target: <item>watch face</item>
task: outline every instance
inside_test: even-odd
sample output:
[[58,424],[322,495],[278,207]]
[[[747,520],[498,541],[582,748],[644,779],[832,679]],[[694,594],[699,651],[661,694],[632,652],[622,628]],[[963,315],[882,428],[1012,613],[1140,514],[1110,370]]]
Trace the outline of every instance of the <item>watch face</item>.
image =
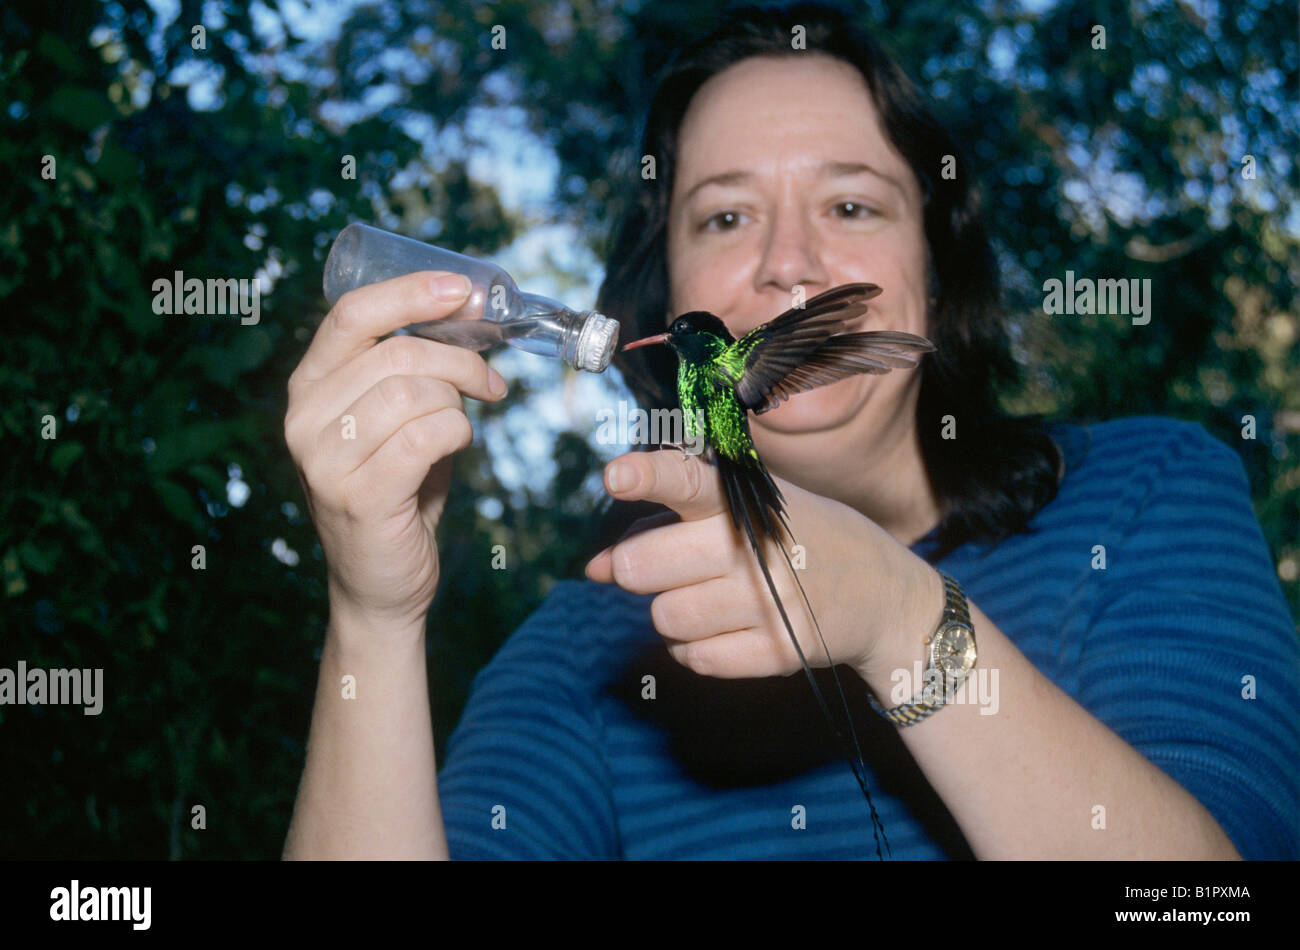
[[974,665],[976,657],[975,639],[971,630],[959,624],[954,623],[947,626],[935,636],[932,651],[932,664],[947,677],[951,677],[966,673]]

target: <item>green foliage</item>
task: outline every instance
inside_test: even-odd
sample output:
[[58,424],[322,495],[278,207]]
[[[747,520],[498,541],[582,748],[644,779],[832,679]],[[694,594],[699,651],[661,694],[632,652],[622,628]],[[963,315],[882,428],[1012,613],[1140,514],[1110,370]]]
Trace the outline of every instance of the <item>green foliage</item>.
[[[188,105],[186,86],[168,83],[147,38],[160,23],[147,5],[62,4],[57,22],[5,8],[0,53],[6,114],[0,160],[9,175],[0,240],[0,268],[9,316],[0,419],[15,462],[3,474],[4,666],[103,667],[106,711],[97,718],[71,707],[5,707],[3,724],[0,852],[6,855],[151,858],[277,856],[299,776],[325,614],[323,563],[282,436],[286,381],[324,312],[319,280],[327,242],[353,217],[407,227],[436,216],[447,244],[493,250],[512,238],[512,225],[492,193],[471,181],[460,161],[417,190],[388,189],[394,169],[423,165],[419,146],[380,116],[340,129],[316,115],[326,91],[253,66],[234,50],[261,48],[246,13],[227,6],[222,29],[209,23],[207,51],[191,50],[189,24],[203,22],[198,4],[187,3],[164,35],[166,69],[203,61],[221,69],[220,100],[212,109]],[[154,281],[180,271],[190,278],[266,278],[259,324],[245,327],[236,316],[158,315],[152,307]],[[242,508],[227,502],[227,482],[237,470],[250,489]],[[301,558],[292,566],[271,555],[276,538]],[[190,829],[192,806],[207,808],[208,830]],[[356,156],[356,180],[340,175],[344,155]],[[204,546],[206,569],[191,568],[196,545]],[[45,155],[54,157],[54,178],[41,177]],[[58,438],[40,437],[48,415]],[[97,23],[112,29],[92,44]]]
[[[288,29],[269,41],[241,5],[184,0],[170,23],[143,2],[71,2],[0,9],[0,163],[9,186],[0,198],[0,292],[9,314],[0,383],[0,425],[11,462],[0,475],[1,666],[104,668],[105,712],[90,718],[74,707],[0,706],[0,855],[36,857],[229,858],[278,856],[297,789],[326,614],[323,561],[282,436],[286,381],[324,313],[319,283],[325,248],[347,220],[363,219],[475,254],[507,246],[525,224],[446,142],[505,147],[504,135],[471,122],[475,106],[513,98],[561,163],[558,216],[580,224],[598,250],[612,215],[637,193],[634,121],[646,98],[648,75],[713,13],[701,3],[507,0],[494,4],[399,2],[356,6],[338,37],[322,43]],[[936,0],[869,4],[871,21],[951,122],[985,188],[1028,385],[1007,405],[1082,420],[1158,412],[1198,420],[1242,453],[1274,558],[1300,562],[1300,373],[1296,225],[1282,226],[1296,199],[1297,60],[1293,12],[1278,3],[1245,3],[1208,22],[1184,4],[1057,3],[1038,15],[996,2],[958,10]],[[552,449],[558,477],[510,496],[479,442],[457,459],[455,485],[440,531],[444,574],[430,619],[430,666],[439,753],[474,674],[559,577],[574,576],[593,515],[595,455],[580,437],[564,434]],[[1041,284],[1069,269],[1091,277],[1151,277],[1157,306],[1148,327],[1121,319],[1043,316]],[[260,321],[154,313],[154,280],[185,277],[264,279]],[[480,511],[482,498],[512,499],[497,518]],[[476,427],[500,418],[508,407],[477,407]],[[248,500],[233,508],[226,482],[245,482]],[[1239,438],[1245,414],[1258,418],[1258,440]],[[1107,25],[1107,50],[1091,48],[1092,25]],[[507,27],[507,50],[490,48],[494,24]],[[207,808],[207,830],[190,828],[192,806]],[[207,26],[207,48],[192,48],[192,26]],[[505,546],[506,570],[490,567],[495,544]],[[1241,176],[1245,153],[1257,159],[1256,179]],[[420,118],[431,119],[438,138],[421,141]],[[521,406],[531,388],[523,380],[509,402]],[[191,567],[201,544],[207,568]],[[58,438],[41,438],[50,416]]]

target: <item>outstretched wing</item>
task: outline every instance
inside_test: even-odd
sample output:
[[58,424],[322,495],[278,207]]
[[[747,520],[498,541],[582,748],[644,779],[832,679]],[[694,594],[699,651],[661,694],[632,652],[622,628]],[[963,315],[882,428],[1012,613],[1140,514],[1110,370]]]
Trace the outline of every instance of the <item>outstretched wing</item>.
[[848,334],[842,333],[845,323],[867,311],[867,302],[882,292],[878,286],[864,282],[839,286],[815,297],[802,308],[792,308],[775,319],[751,331],[731,346],[729,367],[738,378],[735,389],[743,407],[762,414],[792,395],[859,373],[882,374],[893,368],[913,368],[923,353],[935,349],[925,338],[894,331],[876,331]]
[[895,368],[914,368],[922,355],[935,349],[929,341],[916,335],[895,331],[870,331],[833,336],[824,342],[799,364],[771,385],[766,392],[756,390],[762,401],[758,406],[746,406],[758,414],[769,411],[794,394],[810,390],[850,376],[863,373],[881,375]]

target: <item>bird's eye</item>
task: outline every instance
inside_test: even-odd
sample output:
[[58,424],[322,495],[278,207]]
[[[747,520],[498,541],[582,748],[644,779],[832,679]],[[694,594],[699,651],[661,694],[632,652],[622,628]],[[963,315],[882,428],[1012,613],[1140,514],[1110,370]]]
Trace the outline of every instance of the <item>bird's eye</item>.
[[689,323],[684,318],[676,319],[670,328],[671,333],[679,334],[687,332],[689,329]]

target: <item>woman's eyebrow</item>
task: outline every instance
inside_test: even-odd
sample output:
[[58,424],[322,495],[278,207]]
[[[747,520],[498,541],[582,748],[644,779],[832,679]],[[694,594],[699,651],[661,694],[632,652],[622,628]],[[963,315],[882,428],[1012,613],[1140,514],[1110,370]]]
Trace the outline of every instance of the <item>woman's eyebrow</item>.
[[[850,162],[829,160],[822,163],[818,168],[818,177],[827,178],[847,177],[862,174],[868,174],[878,178],[893,186],[899,193],[905,195],[905,190],[896,179],[863,162]],[[683,196],[683,203],[690,200],[699,190],[711,185],[721,186],[741,184],[753,178],[753,173],[743,170],[731,170],[712,175],[698,181],[687,190]]]
[[820,168],[821,177],[846,177],[865,173],[881,179],[891,185],[902,195],[907,194],[900,181],[866,163],[858,162],[826,161]]
[[690,200],[694,194],[705,187],[712,185],[724,186],[743,183],[753,177],[751,172],[740,170],[733,170],[709,176],[692,185],[685,193],[683,197],[683,203]]

